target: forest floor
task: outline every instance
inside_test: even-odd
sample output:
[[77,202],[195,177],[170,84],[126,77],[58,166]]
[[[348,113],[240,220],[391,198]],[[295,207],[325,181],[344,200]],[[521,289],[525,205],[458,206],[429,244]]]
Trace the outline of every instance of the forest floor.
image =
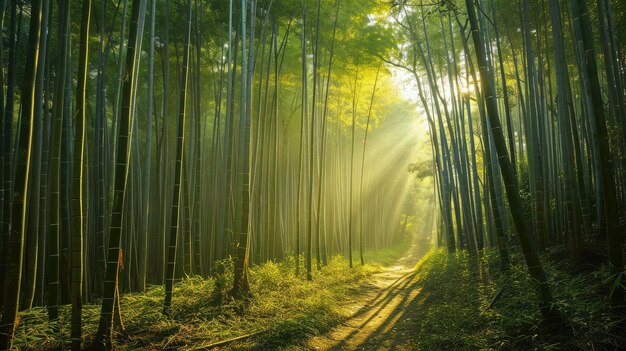
[[405,350],[626,350],[625,315],[617,315],[607,309],[607,296],[612,284],[604,258],[588,251],[583,264],[574,264],[569,259],[569,247],[557,247],[542,252],[542,259],[552,287],[556,303],[566,321],[561,326],[545,326],[538,311],[532,280],[528,274],[521,254],[515,246],[510,247],[512,265],[507,272],[501,269],[499,257],[494,250],[487,250],[477,258],[470,257],[466,251],[451,255],[443,248],[427,251],[428,246],[414,239],[412,247],[395,263],[374,274],[365,287],[344,309],[345,318],[331,330],[311,337],[307,341],[283,348],[282,350],[334,351]]
[[415,264],[428,252],[429,243],[415,238],[410,248],[395,264],[374,275],[364,290],[362,295],[345,309],[351,311],[350,316],[337,327],[326,333],[309,339],[305,344],[307,349],[312,350],[401,350],[407,347],[411,350],[411,344],[406,337],[413,332],[402,327],[401,321],[416,317],[415,306],[421,303],[420,293],[421,289],[417,284]]
[[422,253],[404,259],[405,265],[394,266],[374,275],[368,295],[357,298],[351,306],[353,313],[334,329],[309,339],[304,345],[294,346],[287,350],[400,350],[626,350],[626,336],[623,327],[626,322],[626,315],[616,315],[607,309],[607,295],[612,283],[606,265],[589,255],[584,264],[574,265],[568,261],[568,247],[558,247],[542,253],[542,261],[549,277],[556,303],[566,321],[561,326],[545,326],[538,311],[533,285],[521,256],[516,247],[511,247],[512,264],[507,273],[502,271],[497,253],[492,250],[486,251],[478,258],[472,258],[465,252],[450,255],[443,249],[434,249],[427,253],[412,270],[411,265]]
[[[153,286],[143,293],[122,295],[122,314],[126,330],[115,332],[113,343],[116,350],[198,350],[213,349],[239,351],[259,350],[306,351],[375,350],[608,350],[625,349],[626,337],[620,326],[626,322],[626,316],[617,316],[608,311],[606,297],[611,286],[610,273],[605,263],[587,258],[584,265],[574,265],[568,261],[568,247],[558,247],[542,253],[542,257],[555,299],[567,323],[557,328],[548,328],[542,324],[531,279],[520,253],[511,246],[512,265],[506,273],[501,270],[497,252],[488,249],[477,258],[462,252],[450,255],[443,248],[429,250],[427,240],[414,239],[411,245],[402,243],[392,248],[365,253],[365,266],[358,262],[350,269],[346,259],[338,256],[313,273],[313,281],[307,282],[302,268],[299,276],[294,275],[295,262],[292,256],[279,263],[268,262],[250,269],[252,297],[246,301],[235,301],[227,293],[232,278],[229,274],[216,278],[189,277],[174,285],[173,317],[165,317],[160,313],[164,291],[162,286]],[[20,325],[16,334],[16,349],[21,350],[55,350],[69,346],[59,340],[69,340],[69,307],[64,305],[60,311],[61,331],[55,334],[48,322],[45,308],[38,307],[20,313]],[[93,338],[98,321],[99,303],[84,305],[84,346]]]
[[[172,318],[163,317],[161,307],[164,292],[161,286],[150,287],[146,292],[122,295],[122,314],[126,330],[114,332],[114,350],[198,350],[213,349],[239,351],[360,350],[625,350],[626,336],[618,326],[624,324],[626,316],[616,316],[608,311],[606,297],[610,288],[609,269],[603,264],[587,259],[585,265],[573,266],[567,260],[567,247],[559,248],[543,253],[542,260],[550,280],[556,302],[567,322],[559,328],[547,328],[541,322],[532,283],[520,253],[511,247],[512,265],[507,274],[501,271],[496,251],[486,250],[480,258],[472,258],[465,252],[449,255],[444,248],[427,251],[427,243],[414,240],[406,255],[407,244],[376,252],[366,252],[366,265],[349,268],[347,260],[335,256],[321,271],[314,270],[313,281],[307,282],[303,274],[295,277],[293,257],[277,264],[271,262],[252,268],[250,273],[252,298],[244,302],[232,300],[227,293],[231,277],[227,275],[219,279],[187,278],[175,285]],[[21,312],[15,345],[18,350],[58,350],[70,346],[60,340],[69,340],[69,307],[62,305],[60,334],[52,333],[44,307]],[[84,347],[92,340],[97,325],[99,308],[97,303],[84,305]]]
[[[268,262],[251,268],[249,276],[252,296],[247,300],[233,300],[228,293],[232,278],[232,269],[226,268],[227,274],[216,278],[188,277],[174,285],[172,318],[165,317],[161,314],[164,291],[163,286],[151,286],[143,293],[122,294],[121,307],[124,330],[114,331],[113,345],[115,350],[197,350],[210,349],[247,350],[275,350],[300,345],[295,349],[301,349],[308,338],[324,333],[337,325],[351,313],[343,307],[358,301],[371,290],[371,284],[379,279],[379,273],[400,271],[395,268],[388,268],[396,263],[408,246],[406,241],[390,248],[365,252],[365,266],[355,260],[354,268],[350,268],[346,259],[340,256],[330,258],[327,265],[313,271],[313,281],[307,282],[302,262],[299,276],[294,275],[295,263],[293,255],[278,263]],[[20,323],[16,332],[15,344],[16,350],[56,350],[69,348],[70,306],[60,306],[60,331],[53,332],[54,326],[49,323],[45,307],[36,307],[20,313]],[[83,307],[83,346],[87,347],[97,328],[100,308],[98,300]]]

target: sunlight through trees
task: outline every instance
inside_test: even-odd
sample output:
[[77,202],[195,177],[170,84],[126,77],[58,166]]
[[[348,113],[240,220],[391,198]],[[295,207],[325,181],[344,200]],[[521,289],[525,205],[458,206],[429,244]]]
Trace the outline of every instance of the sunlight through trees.
[[[109,350],[124,336],[125,297],[144,296],[159,289],[163,320],[182,321],[179,291],[199,281],[212,281],[211,303],[251,303],[255,298],[255,269],[267,273],[280,264],[280,272],[311,287],[329,265],[344,256],[351,273],[368,271],[368,257],[400,247],[426,251],[432,242],[457,260],[480,266],[496,252],[501,275],[513,275],[521,253],[535,293],[532,303],[545,322],[553,326],[567,326],[570,309],[559,300],[559,274],[544,256],[562,249],[573,271],[590,263],[606,287],[600,292],[608,307],[598,313],[608,320],[618,319],[625,311],[624,240],[626,214],[626,4],[617,0],[464,0],[387,0],[365,1],[331,0],[100,0],[0,0],[0,287],[0,351],[23,345],[28,336],[20,316],[44,307],[47,312],[47,332],[60,348]],[[85,316],[95,303],[101,306],[97,324]]]

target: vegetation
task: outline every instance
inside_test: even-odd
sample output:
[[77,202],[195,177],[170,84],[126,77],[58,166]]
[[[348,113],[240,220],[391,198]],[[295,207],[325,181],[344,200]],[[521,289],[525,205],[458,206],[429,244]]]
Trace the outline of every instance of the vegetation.
[[512,264],[509,272],[505,274],[501,271],[497,253],[493,252],[477,260],[464,253],[449,255],[442,249],[432,251],[419,265],[413,285],[420,291],[413,303],[416,307],[414,317],[403,319],[395,328],[396,335],[408,335],[407,344],[416,349],[476,350],[483,349],[530,350],[584,350],[591,349],[602,350],[619,349],[625,339],[611,331],[611,327],[624,321],[605,311],[603,295],[608,288],[604,281],[611,276],[607,265],[572,271],[569,261],[563,259],[567,254],[567,247],[556,247],[542,255],[542,261],[554,287],[554,299],[568,324],[556,330],[545,327],[540,313],[529,301],[534,300],[533,292],[527,288],[532,282],[519,252],[512,252]]
[[[349,268],[347,260],[338,256],[333,257],[321,271],[315,271],[313,282],[302,285],[302,277],[291,274],[295,265],[294,257],[290,257],[279,263],[269,262],[250,270],[251,298],[239,302],[228,295],[228,286],[233,274],[207,279],[196,276],[186,278],[173,286],[172,318],[164,317],[159,308],[164,291],[162,286],[148,287],[144,293],[124,294],[120,302],[124,307],[121,317],[126,321],[124,334],[115,334],[113,342],[115,349],[125,350],[160,349],[167,348],[200,349],[206,346],[244,336],[232,346],[237,350],[254,349],[270,349],[304,342],[308,337],[324,332],[339,322],[350,313],[345,307],[362,291],[374,273],[380,272],[384,267],[375,261],[378,256],[368,253],[375,263]],[[48,333],[48,322],[44,308],[34,308],[21,314],[21,327],[17,329],[15,344],[18,349],[31,350],[55,349],[64,340],[69,340],[69,328],[62,328],[60,339]],[[85,336],[89,339],[93,337],[98,321],[98,304],[91,304],[84,307]],[[59,312],[61,322],[69,320],[69,308],[62,307]],[[390,250],[387,255],[396,258],[404,248],[399,246]],[[232,261],[225,261],[225,265],[232,266]]]
[[[503,270],[507,270],[511,245],[519,245],[536,290],[539,309],[547,323],[557,325],[566,324],[554,299],[554,289],[539,257],[540,252],[555,245],[569,245],[573,264],[581,264],[584,253],[599,244],[605,247],[614,287],[606,296],[617,316],[623,314],[624,300],[623,224],[624,182],[614,175],[621,174],[626,134],[618,131],[624,126],[624,114],[620,107],[624,100],[624,70],[613,68],[621,67],[619,38],[614,20],[624,13],[614,14],[610,8],[622,8],[610,1],[596,1],[598,29],[593,26],[587,1],[572,0],[568,3],[537,1],[504,2],[467,0],[463,3],[445,1],[425,6],[422,1],[397,3],[393,12],[397,27],[396,37],[403,43],[386,62],[412,74],[428,122],[442,217],[441,241],[445,241],[451,254],[465,248],[475,258],[486,246],[497,247]],[[606,109],[602,91],[612,96],[613,107]],[[602,52],[595,51],[596,41],[602,43]],[[533,205],[524,207],[522,196]],[[600,82],[600,76],[611,82],[607,85]],[[602,68],[597,64],[601,57],[604,64]]]
[[[396,277],[405,283],[380,287],[394,301],[405,288],[409,297],[418,293],[411,279],[440,284],[443,294],[457,280],[479,273],[480,284],[465,280],[467,309],[458,308],[454,293],[444,307],[433,301],[412,307],[408,312],[441,316],[436,328],[468,319],[458,333],[467,347],[551,348],[550,340],[569,347],[612,347],[626,328],[626,271],[624,263],[626,219],[626,6],[623,0],[376,0],[372,1],[322,0],[0,0],[0,350],[13,349],[16,330],[48,313],[45,327],[35,333],[47,344],[107,351],[116,344],[149,346],[162,337],[179,346],[202,347],[207,340],[176,341],[194,322],[180,312],[194,305],[226,327],[214,335],[253,333],[267,315],[245,312],[259,304],[279,303],[284,313],[273,312],[257,339],[260,348],[276,348],[290,330],[299,343],[312,333],[304,331],[317,322],[328,330],[338,314],[310,288],[333,282],[328,294],[341,300],[366,271],[373,252],[393,267],[379,273],[393,277],[431,243],[447,249],[448,257],[437,251],[413,276]],[[314,301],[279,301],[282,284]],[[408,314],[382,308],[392,326]],[[411,250],[403,259],[380,257],[401,247]],[[486,344],[466,335],[472,327],[485,334]],[[137,335],[143,322],[156,328],[150,335]],[[240,318],[261,319],[238,327],[232,324]],[[593,315],[586,326],[580,323],[584,310]],[[362,343],[372,342],[386,333],[380,330]],[[346,256],[348,271],[333,257]],[[193,290],[197,300],[179,296]],[[500,327],[482,329],[479,321]],[[593,270],[580,270],[593,260]],[[20,348],[28,334],[20,334]]]

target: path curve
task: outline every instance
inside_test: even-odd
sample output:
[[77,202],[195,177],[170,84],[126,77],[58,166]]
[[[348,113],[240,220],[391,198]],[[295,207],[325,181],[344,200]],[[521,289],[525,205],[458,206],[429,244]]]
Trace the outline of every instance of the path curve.
[[394,265],[375,275],[372,281],[366,288],[366,293],[348,307],[352,312],[348,318],[335,328],[326,333],[309,339],[306,343],[306,349],[334,351],[339,350],[396,350],[411,349],[409,331],[398,330],[397,323],[404,318],[416,318],[412,311],[419,302],[421,289],[417,284],[415,266],[428,250],[430,245],[426,239],[414,238],[411,246],[403,256]]

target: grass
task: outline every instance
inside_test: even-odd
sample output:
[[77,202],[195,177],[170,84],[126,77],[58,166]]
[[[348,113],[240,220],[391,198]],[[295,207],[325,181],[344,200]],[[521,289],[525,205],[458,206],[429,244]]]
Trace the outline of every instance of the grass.
[[[415,299],[409,302],[403,316],[385,337],[400,340],[405,348],[417,350],[612,350],[624,348],[626,341],[623,331],[616,327],[626,320],[607,311],[607,297],[611,282],[607,267],[601,264],[573,267],[567,259],[567,248],[557,248],[543,254],[542,259],[553,289],[556,302],[567,322],[559,328],[548,328],[542,324],[531,279],[519,253],[512,250],[512,266],[507,274],[502,272],[496,252],[487,251],[479,258],[470,258],[465,252],[449,256],[444,249],[432,250],[417,264],[410,289],[419,289]],[[176,284],[174,290],[173,316],[167,319],[161,313],[164,292],[162,286],[155,286],[140,294],[127,294],[122,296],[122,313],[126,331],[114,335],[114,349],[123,350],[201,349],[214,343],[243,336],[249,336],[223,347],[230,350],[301,349],[305,340],[332,329],[351,314],[349,307],[359,299],[374,274],[395,263],[408,246],[403,242],[394,247],[365,253],[366,265],[362,267],[356,259],[351,270],[345,258],[336,256],[319,272],[315,270],[312,282],[306,282],[303,269],[300,276],[294,276],[295,259],[291,257],[280,263],[271,262],[250,269],[252,296],[248,301],[235,301],[227,294],[232,278],[231,274],[209,279],[190,277]],[[59,340],[69,341],[69,307],[61,307],[61,335],[52,333],[44,308],[34,308],[20,314],[21,322],[17,332],[15,346],[21,350],[50,350],[63,346]],[[90,304],[84,307],[84,340],[92,341],[97,325],[100,305]],[[492,300],[501,289],[498,299]]]
[[[249,275],[252,297],[246,301],[235,301],[227,294],[233,276],[229,274],[215,278],[189,277],[174,285],[172,319],[161,315],[164,292],[163,286],[152,286],[143,293],[122,295],[122,317],[125,328],[124,333],[114,333],[114,348],[122,350],[153,350],[170,349],[191,350],[201,348],[214,343],[251,334],[255,335],[227,346],[234,350],[267,350],[300,343],[312,336],[327,331],[340,322],[348,313],[345,308],[357,296],[373,274],[380,271],[402,254],[407,247],[399,245],[392,248],[366,254],[367,265],[362,266],[355,261],[354,269],[349,269],[347,260],[339,256],[333,257],[321,271],[314,270],[313,281],[307,282],[303,272],[298,278],[294,274],[294,257],[288,258],[280,263],[270,262],[250,269]],[[70,306],[61,306],[60,311],[60,334],[53,333],[48,321],[45,308],[34,308],[20,314],[20,321],[15,340],[16,348],[22,350],[50,350],[69,345]],[[85,305],[83,310],[84,346],[95,336],[100,311],[98,303]]]
[[[393,246],[385,248],[381,248],[376,250],[368,250],[364,251],[364,261],[367,263],[371,263],[384,266],[390,266],[394,264],[403,253],[405,253],[410,246],[409,244],[409,240],[405,240]],[[360,264],[360,258],[359,253],[356,249],[353,253],[353,264]]]
[[[397,332],[408,331],[415,336],[410,338],[411,349],[422,350],[613,350],[623,348],[626,340],[614,326],[625,320],[607,312],[606,305],[608,269],[604,266],[598,266],[593,269],[573,271],[566,260],[547,253],[542,258],[552,286],[556,303],[567,321],[566,325],[556,329],[544,327],[537,306],[533,285],[519,253],[514,252],[512,256],[513,265],[508,275],[501,272],[496,252],[488,252],[478,259],[472,259],[465,252],[449,256],[443,248],[430,252],[420,264],[417,274],[418,283],[422,288],[419,298],[420,303],[415,305],[412,318],[406,318],[398,324]],[[490,304],[499,289],[503,288],[500,296],[489,309]]]

